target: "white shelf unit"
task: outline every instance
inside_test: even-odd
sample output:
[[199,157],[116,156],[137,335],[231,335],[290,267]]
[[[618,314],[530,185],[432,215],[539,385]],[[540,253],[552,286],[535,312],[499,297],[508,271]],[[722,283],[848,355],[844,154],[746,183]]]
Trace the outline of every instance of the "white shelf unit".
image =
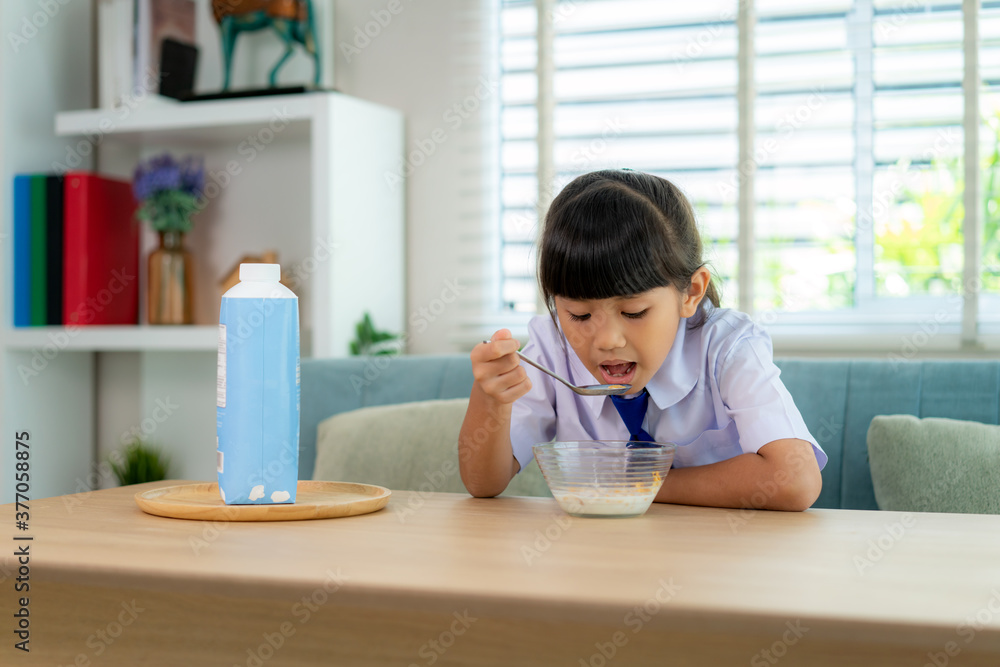
[[[10,158],[0,171],[7,194],[14,173],[45,170],[81,146],[95,146],[96,171],[129,179],[137,161],[168,149],[176,156],[203,153],[211,183],[224,184],[195,222],[186,244],[195,259],[195,327],[126,326],[12,328],[11,323],[11,243],[2,249],[3,313],[0,340],[3,380],[0,426],[6,434],[28,430],[35,442],[32,497],[42,497],[85,490],[94,484],[98,463],[121,444],[106,435],[126,432],[128,423],[139,428],[171,455],[173,477],[211,480],[215,474],[215,357],[220,292],[218,283],[244,254],[276,249],[282,265],[298,274],[303,356],[345,356],[357,322],[366,310],[387,330],[404,330],[404,189],[389,186],[385,175],[397,171],[403,152],[403,116],[397,111],[337,93],[310,93],[179,104],[154,101],[128,111],[89,110],[56,112],[46,163]],[[13,500],[13,441],[5,439],[0,503]],[[156,245],[155,234],[143,231],[139,288],[145,302],[145,258]],[[3,211],[0,232],[12,232],[10,210]],[[164,404],[178,406],[160,421]],[[6,123],[6,142],[18,132]],[[0,114],[14,115],[10,101]],[[31,146],[22,142],[20,153],[29,154]],[[123,420],[116,408],[134,415]]]
[[20,328],[11,330],[6,339],[6,349],[28,351],[35,349],[41,350],[50,345],[64,350],[105,352],[118,351],[214,351],[218,343],[218,328],[214,326],[92,326],[69,329],[59,326]]
[[[345,356],[356,323],[366,309],[392,330],[403,329],[403,204],[401,188],[391,188],[385,177],[396,169],[403,150],[403,118],[394,110],[336,93],[313,93],[191,103],[153,103],[130,112],[91,110],[58,113],[55,123],[56,134],[100,145],[100,171],[128,177],[139,159],[166,149],[176,154],[199,153],[206,155],[210,204],[197,218],[187,245],[196,257],[196,324],[217,324],[220,294],[217,283],[244,253],[276,248],[283,264],[293,261],[293,272],[304,279],[299,301],[305,353],[315,356]],[[155,246],[154,234],[144,233],[143,257]],[[150,336],[150,345],[161,346],[151,327],[136,334]],[[365,289],[358,289],[359,276],[366,280]]]

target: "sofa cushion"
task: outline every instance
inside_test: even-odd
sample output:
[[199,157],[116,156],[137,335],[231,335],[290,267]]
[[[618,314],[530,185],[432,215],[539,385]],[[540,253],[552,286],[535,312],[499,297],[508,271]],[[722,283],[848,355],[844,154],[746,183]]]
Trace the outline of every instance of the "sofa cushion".
[[473,384],[470,355],[449,354],[445,355],[420,355],[353,357],[326,359],[304,358],[301,362],[301,391],[299,479],[313,479],[316,456],[316,440],[319,423],[332,415],[369,406],[395,404],[430,399],[468,398]]
[[[468,404],[468,398],[431,400],[363,408],[338,414],[321,422],[318,428],[316,460],[313,479],[358,482],[380,485],[391,489],[467,493],[458,472],[457,441]],[[551,496],[535,462],[513,479],[503,495]]]
[[872,479],[878,508],[885,510],[1000,514],[1000,426],[943,418],[918,418],[908,415],[875,416],[869,429],[867,439]]

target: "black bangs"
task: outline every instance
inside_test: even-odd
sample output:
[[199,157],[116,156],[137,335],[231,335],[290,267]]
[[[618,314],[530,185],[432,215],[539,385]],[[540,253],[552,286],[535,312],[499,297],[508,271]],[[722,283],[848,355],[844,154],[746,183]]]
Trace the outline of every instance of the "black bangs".
[[560,215],[547,219],[546,240],[540,251],[539,278],[548,297],[557,296],[578,300],[601,299],[632,296],[671,284],[670,278],[664,274],[662,262],[664,252],[662,235],[653,233],[658,225],[650,225],[650,220],[661,220],[662,216],[653,204],[617,181],[604,180],[591,183],[578,192],[562,192],[566,197],[560,203]]
[[[690,288],[693,274],[704,266],[701,240],[691,205],[682,192],[667,179],[626,169],[591,172],[575,178],[554,199],[545,218],[539,246],[538,280],[543,298],[554,319],[554,296],[578,300],[594,300],[634,296],[657,288],[671,286],[684,293]],[[719,293],[710,278],[697,307],[701,311],[706,301],[719,308]],[[690,326],[700,326],[705,317],[692,317]]]

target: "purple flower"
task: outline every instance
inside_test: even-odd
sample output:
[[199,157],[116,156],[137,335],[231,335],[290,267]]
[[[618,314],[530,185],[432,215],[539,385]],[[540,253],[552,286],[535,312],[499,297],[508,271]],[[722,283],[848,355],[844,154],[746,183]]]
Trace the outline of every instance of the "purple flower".
[[133,193],[136,200],[142,202],[162,191],[178,190],[199,196],[204,182],[204,166],[201,156],[189,156],[179,163],[168,152],[143,161],[136,167],[133,177]]
[[180,162],[180,185],[181,189],[195,196],[200,196],[203,190],[205,178],[204,161],[202,156],[187,156]]

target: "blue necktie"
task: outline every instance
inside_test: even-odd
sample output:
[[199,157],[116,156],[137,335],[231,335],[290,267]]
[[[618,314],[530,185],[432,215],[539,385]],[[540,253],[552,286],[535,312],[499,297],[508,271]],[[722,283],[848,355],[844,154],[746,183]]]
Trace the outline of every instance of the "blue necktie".
[[640,395],[631,399],[620,396],[611,395],[611,399],[631,435],[630,441],[641,441],[654,442],[653,438],[642,429],[642,423],[645,416],[649,397],[648,393],[644,388]]

